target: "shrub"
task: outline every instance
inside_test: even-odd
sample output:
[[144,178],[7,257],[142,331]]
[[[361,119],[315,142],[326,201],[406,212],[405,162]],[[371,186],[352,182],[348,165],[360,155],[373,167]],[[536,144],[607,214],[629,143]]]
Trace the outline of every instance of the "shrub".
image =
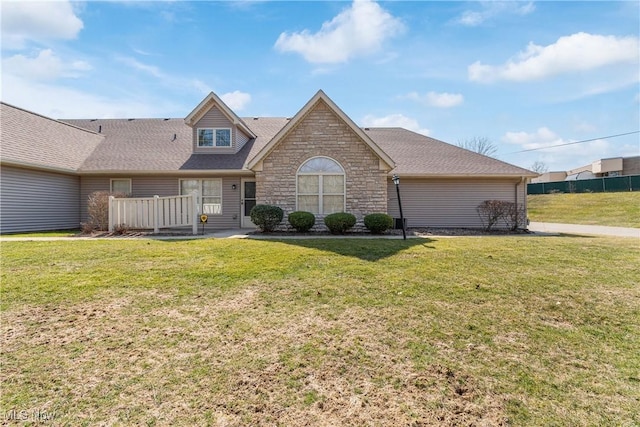
[[310,230],[315,224],[315,216],[313,213],[304,211],[296,211],[288,214],[288,221],[294,229],[295,228],[298,232],[306,232]]
[[327,215],[324,219],[325,224],[332,234],[344,234],[349,228],[353,227],[356,223],[356,217],[350,213],[340,212]]
[[508,228],[513,231],[518,228],[519,223],[526,222],[526,212],[523,204],[518,204],[509,202],[508,201],[509,205],[503,218],[506,223]]
[[376,234],[380,234],[393,227],[393,218],[385,213],[374,213],[364,216],[364,224],[366,228],[370,230],[371,233]]
[[517,229],[519,220],[525,217],[524,207],[512,202],[501,200],[484,200],[476,209],[485,229],[489,231],[501,220],[503,220],[509,229],[513,230]]
[[88,222],[81,225],[84,232],[100,231],[104,231],[108,230],[109,201],[109,197],[112,196],[116,198],[124,198],[128,196],[125,193],[104,191],[96,191],[89,194],[87,202]]
[[250,213],[251,221],[258,226],[259,229],[264,232],[272,232],[282,220],[284,215],[284,213],[282,209],[276,206],[258,204],[252,208]]

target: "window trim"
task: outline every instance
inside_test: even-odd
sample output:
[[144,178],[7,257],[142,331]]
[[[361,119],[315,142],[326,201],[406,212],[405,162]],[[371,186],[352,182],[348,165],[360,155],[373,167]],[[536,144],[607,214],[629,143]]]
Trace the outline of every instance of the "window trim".
[[131,195],[132,193],[132,179],[130,178],[111,178],[110,181],[110,191],[111,193],[115,193],[114,186],[113,188],[114,181],[127,181],[129,189],[128,192],[123,192],[127,195]]
[[[296,184],[296,210],[299,210],[299,196],[316,196],[316,194],[300,194],[298,176],[319,176],[318,185],[318,213],[314,213],[314,215],[329,215],[324,210],[323,196],[342,196],[343,200],[342,212],[346,212],[346,172],[342,164],[335,159],[327,156],[314,156],[307,159],[301,163],[296,172],[295,178]],[[330,160],[339,166],[342,171],[343,183],[343,191],[341,194],[335,193],[323,193],[323,176],[340,176],[340,174],[336,172],[324,172],[320,171],[306,172],[300,172],[300,171],[304,165],[313,160],[318,158]]]
[[[198,127],[196,130],[196,144],[197,148],[208,149],[216,149],[233,148],[233,129],[230,127]],[[201,145],[200,140],[200,130],[211,130],[214,135],[213,146]],[[216,132],[216,131],[220,130],[229,130],[229,145],[217,145],[217,138],[215,138]]]
[[178,183],[179,191],[179,195],[188,195],[182,193],[182,181],[198,181],[198,195],[197,199],[198,213],[200,214],[202,213],[203,183],[205,181],[215,181],[219,182],[220,188],[220,196],[205,196],[208,197],[220,197],[220,213],[207,213],[207,215],[223,216],[223,192],[224,194],[223,179],[221,178],[179,178]]

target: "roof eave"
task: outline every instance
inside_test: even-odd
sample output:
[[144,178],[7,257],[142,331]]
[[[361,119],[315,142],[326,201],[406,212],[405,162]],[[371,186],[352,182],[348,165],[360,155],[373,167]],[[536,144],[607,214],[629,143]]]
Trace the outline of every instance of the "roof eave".
[[390,177],[395,174],[402,178],[472,178],[515,178],[519,179],[524,178],[532,178],[538,176],[535,174],[516,174],[508,173],[510,174],[482,173],[471,173],[449,174],[420,173],[409,173],[395,172],[391,171],[388,175]]
[[106,169],[102,170],[79,170],[78,175],[158,175],[165,176],[169,175],[178,176],[211,175],[211,174],[231,176],[253,176],[255,172],[245,169],[203,169],[183,170],[179,169],[165,170],[127,170]]
[[51,172],[61,173],[73,175],[78,175],[78,169],[58,167],[46,165],[35,163],[12,160],[3,159],[0,161],[0,165],[4,166],[15,167],[26,169],[39,170]]

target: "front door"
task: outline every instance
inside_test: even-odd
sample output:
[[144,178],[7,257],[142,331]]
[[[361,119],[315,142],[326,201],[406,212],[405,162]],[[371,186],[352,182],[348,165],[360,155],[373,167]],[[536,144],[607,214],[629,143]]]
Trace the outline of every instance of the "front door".
[[243,179],[241,187],[241,203],[242,213],[241,228],[255,228],[256,226],[252,222],[250,216],[251,209],[256,205],[256,184],[255,180]]

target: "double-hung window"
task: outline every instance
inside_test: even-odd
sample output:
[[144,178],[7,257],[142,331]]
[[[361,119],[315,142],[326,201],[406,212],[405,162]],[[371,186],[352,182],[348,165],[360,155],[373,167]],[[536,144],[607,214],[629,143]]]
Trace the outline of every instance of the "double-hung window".
[[186,195],[191,194],[194,190],[198,192],[197,202],[199,214],[216,215],[222,215],[222,179],[216,178],[218,179],[186,179],[180,180],[180,195]]
[[131,179],[111,179],[110,184],[110,191],[114,193],[123,193],[127,195],[131,195]]
[[232,134],[230,128],[197,128],[197,143],[198,147],[231,147],[232,143]]
[[305,162],[299,169],[297,175],[297,209],[323,215],[337,212],[341,212],[345,210],[345,174],[343,168],[335,160],[325,157],[315,157]]

